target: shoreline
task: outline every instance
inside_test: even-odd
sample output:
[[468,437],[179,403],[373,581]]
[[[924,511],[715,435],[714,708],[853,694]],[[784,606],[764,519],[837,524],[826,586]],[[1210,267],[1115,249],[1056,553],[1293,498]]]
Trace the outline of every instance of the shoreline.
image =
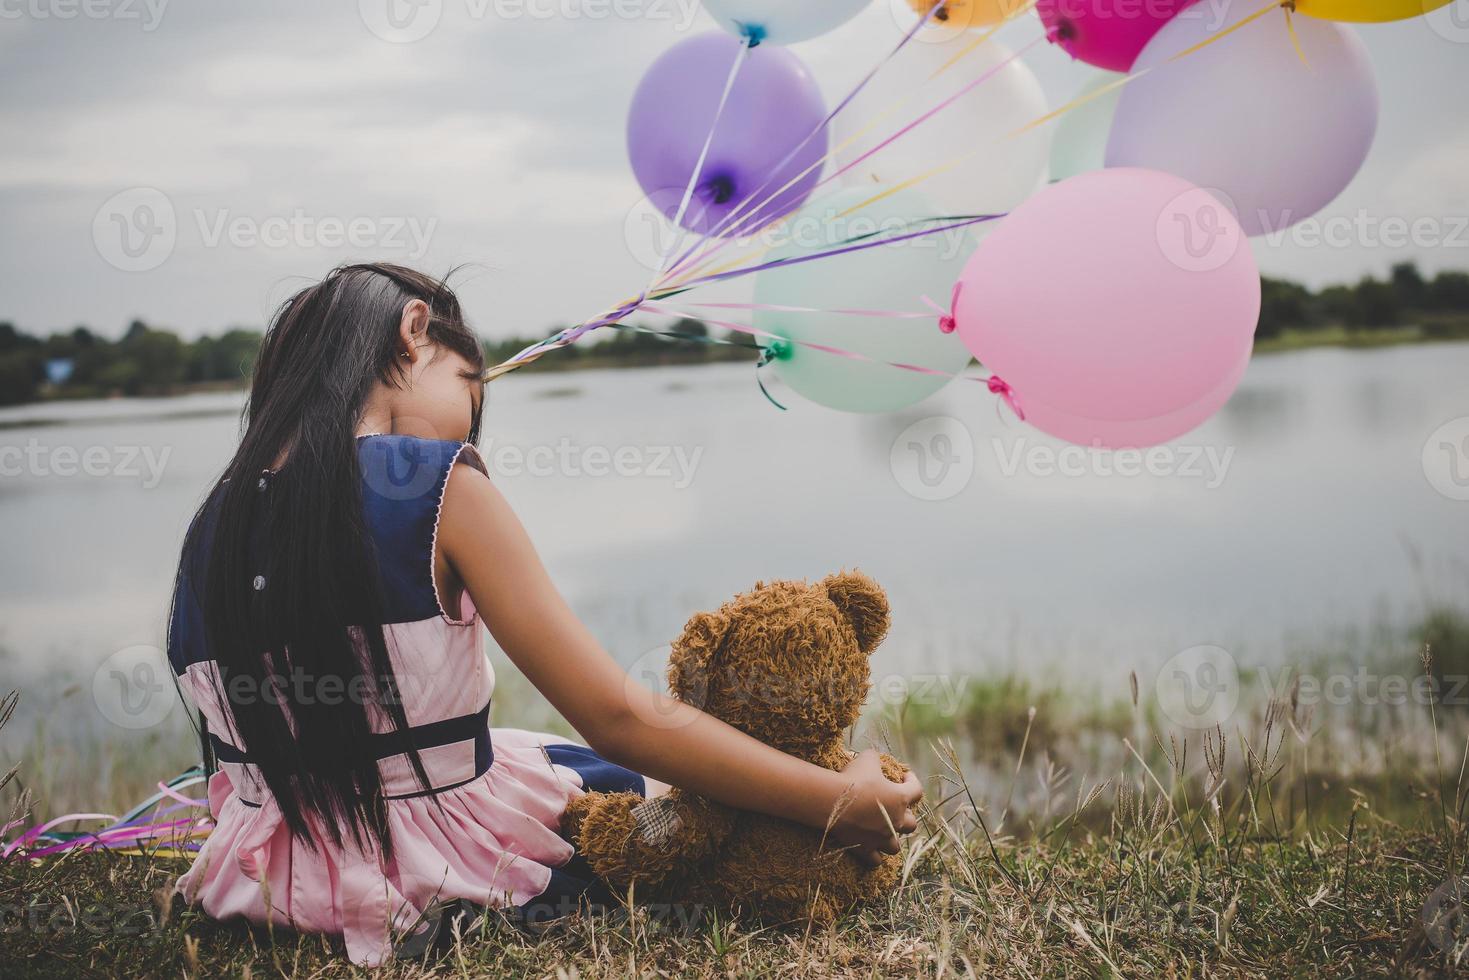
[[[1469,343],[1469,335],[1434,335],[1417,326],[1349,331],[1341,328],[1307,331],[1287,331],[1279,336],[1256,340],[1252,356],[1265,356],[1321,349],[1335,349],[1353,351],[1373,351],[1394,347]],[[744,362],[732,359],[648,358],[629,359],[591,355],[561,360],[551,359],[523,369],[529,375],[566,374],[576,372],[709,366]],[[19,410],[41,405],[63,405],[90,402],[136,402],[150,400],[168,400],[206,394],[240,393],[247,390],[248,383],[234,384],[214,381],[175,385],[163,390],[146,390],[134,395],[119,393],[99,395],[94,392],[73,396],[64,394],[39,397],[31,401],[4,406],[8,410]],[[0,430],[70,424],[73,419],[5,419],[0,413]],[[118,421],[134,421],[138,416]],[[228,414],[221,411],[204,414]]]
[[1452,344],[1469,342],[1469,333],[1437,335],[1421,326],[1407,326],[1369,329],[1352,331],[1338,327],[1308,331],[1284,331],[1281,335],[1257,340],[1253,353],[1265,355],[1317,349],[1375,350],[1391,347],[1415,345]]

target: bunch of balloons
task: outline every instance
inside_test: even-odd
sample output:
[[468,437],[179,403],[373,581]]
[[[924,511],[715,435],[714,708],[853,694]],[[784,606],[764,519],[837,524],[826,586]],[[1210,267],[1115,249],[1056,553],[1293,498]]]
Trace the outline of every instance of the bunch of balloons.
[[[989,386],[1024,420],[1061,438],[1100,447],[1145,446],[1175,438],[1206,420],[1228,400],[1248,365],[1260,304],[1260,279],[1247,238],[1289,227],[1326,207],[1356,175],[1371,148],[1378,117],[1377,87],[1364,45],[1346,22],[1387,21],[1423,14],[1449,0],[1153,0],[1033,0],[989,0],[908,0],[913,20],[891,52],[840,101],[829,105],[811,72],[789,47],[858,20],[871,0],[702,0],[724,31],[684,39],[651,65],[633,97],[626,133],[633,172],[655,207],[687,237],[669,246],[648,292],[615,314],[710,283],[753,273],[754,295],[745,324],[785,383],[812,401],[845,411],[888,412],[922,400],[980,360]],[[1073,102],[1052,112],[1022,56],[1048,43],[1099,70]],[[1036,29],[1033,42],[1015,51],[988,38],[997,27],[1029,15]]]

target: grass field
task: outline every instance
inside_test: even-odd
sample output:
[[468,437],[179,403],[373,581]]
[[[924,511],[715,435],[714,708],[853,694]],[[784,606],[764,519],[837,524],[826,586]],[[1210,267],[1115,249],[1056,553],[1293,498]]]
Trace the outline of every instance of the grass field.
[[[1080,698],[1018,678],[975,679],[943,714],[915,701],[889,705],[866,725],[863,734],[913,761],[929,778],[922,828],[906,844],[904,883],[884,903],[854,913],[830,929],[772,928],[687,907],[581,916],[535,938],[490,912],[438,954],[376,970],[378,977],[1047,976],[1434,976],[1460,973],[1469,936],[1463,814],[1469,802],[1469,709],[1451,687],[1469,664],[1469,630],[1462,616],[1440,609],[1403,639],[1435,651],[1372,664],[1378,687],[1339,699],[1313,696],[1310,682],[1342,668],[1319,663],[1279,675],[1277,684],[1247,680],[1227,726],[1197,731],[1175,725],[1145,679],[1129,678],[1119,699]],[[370,974],[349,966],[332,940],[207,921],[168,894],[182,864],[169,859],[80,853],[56,859],[0,861],[0,976],[333,977]],[[1426,699],[1383,697],[1389,677],[1425,681]],[[19,807],[21,773],[0,794],[6,808]]]

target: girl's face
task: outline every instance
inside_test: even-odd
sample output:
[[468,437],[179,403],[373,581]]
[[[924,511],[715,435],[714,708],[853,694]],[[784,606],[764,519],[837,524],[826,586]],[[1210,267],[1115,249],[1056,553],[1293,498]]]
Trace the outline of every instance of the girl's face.
[[448,441],[467,441],[479,411],[484,388],[469,363],[459,355],[444,348],[430,344],[417,347],[418,358],[408,372],[408,378],[397,392],[392,431]]
[[462,356],[429,340],[427,334],[428,306],[415,299],[405,307],[398,340],[398,372],[392,382],[379,382],[367,399],[359,427],[359,433],[393,433],[447,441],[468,441],[478,416],[484,388],[479,376]]

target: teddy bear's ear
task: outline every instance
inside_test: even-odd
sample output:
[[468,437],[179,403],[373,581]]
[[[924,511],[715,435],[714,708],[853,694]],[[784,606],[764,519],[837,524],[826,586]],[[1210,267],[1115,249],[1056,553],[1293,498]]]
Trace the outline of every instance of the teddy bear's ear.
[[723,643],[730,619],[721,612],[716,613],[700,612],[689,620],[680,636],[673,644],[668,664],[668,678],[670,691],[686,703],[705,708],[712,667],[711,661]]
[[827,577],[821,583],[834,603],[852,623],[860,651],[870,653],[883,640],[889,628],[889,607],[886,595],[877,583],[865,575],[855,572],[840,572]]

